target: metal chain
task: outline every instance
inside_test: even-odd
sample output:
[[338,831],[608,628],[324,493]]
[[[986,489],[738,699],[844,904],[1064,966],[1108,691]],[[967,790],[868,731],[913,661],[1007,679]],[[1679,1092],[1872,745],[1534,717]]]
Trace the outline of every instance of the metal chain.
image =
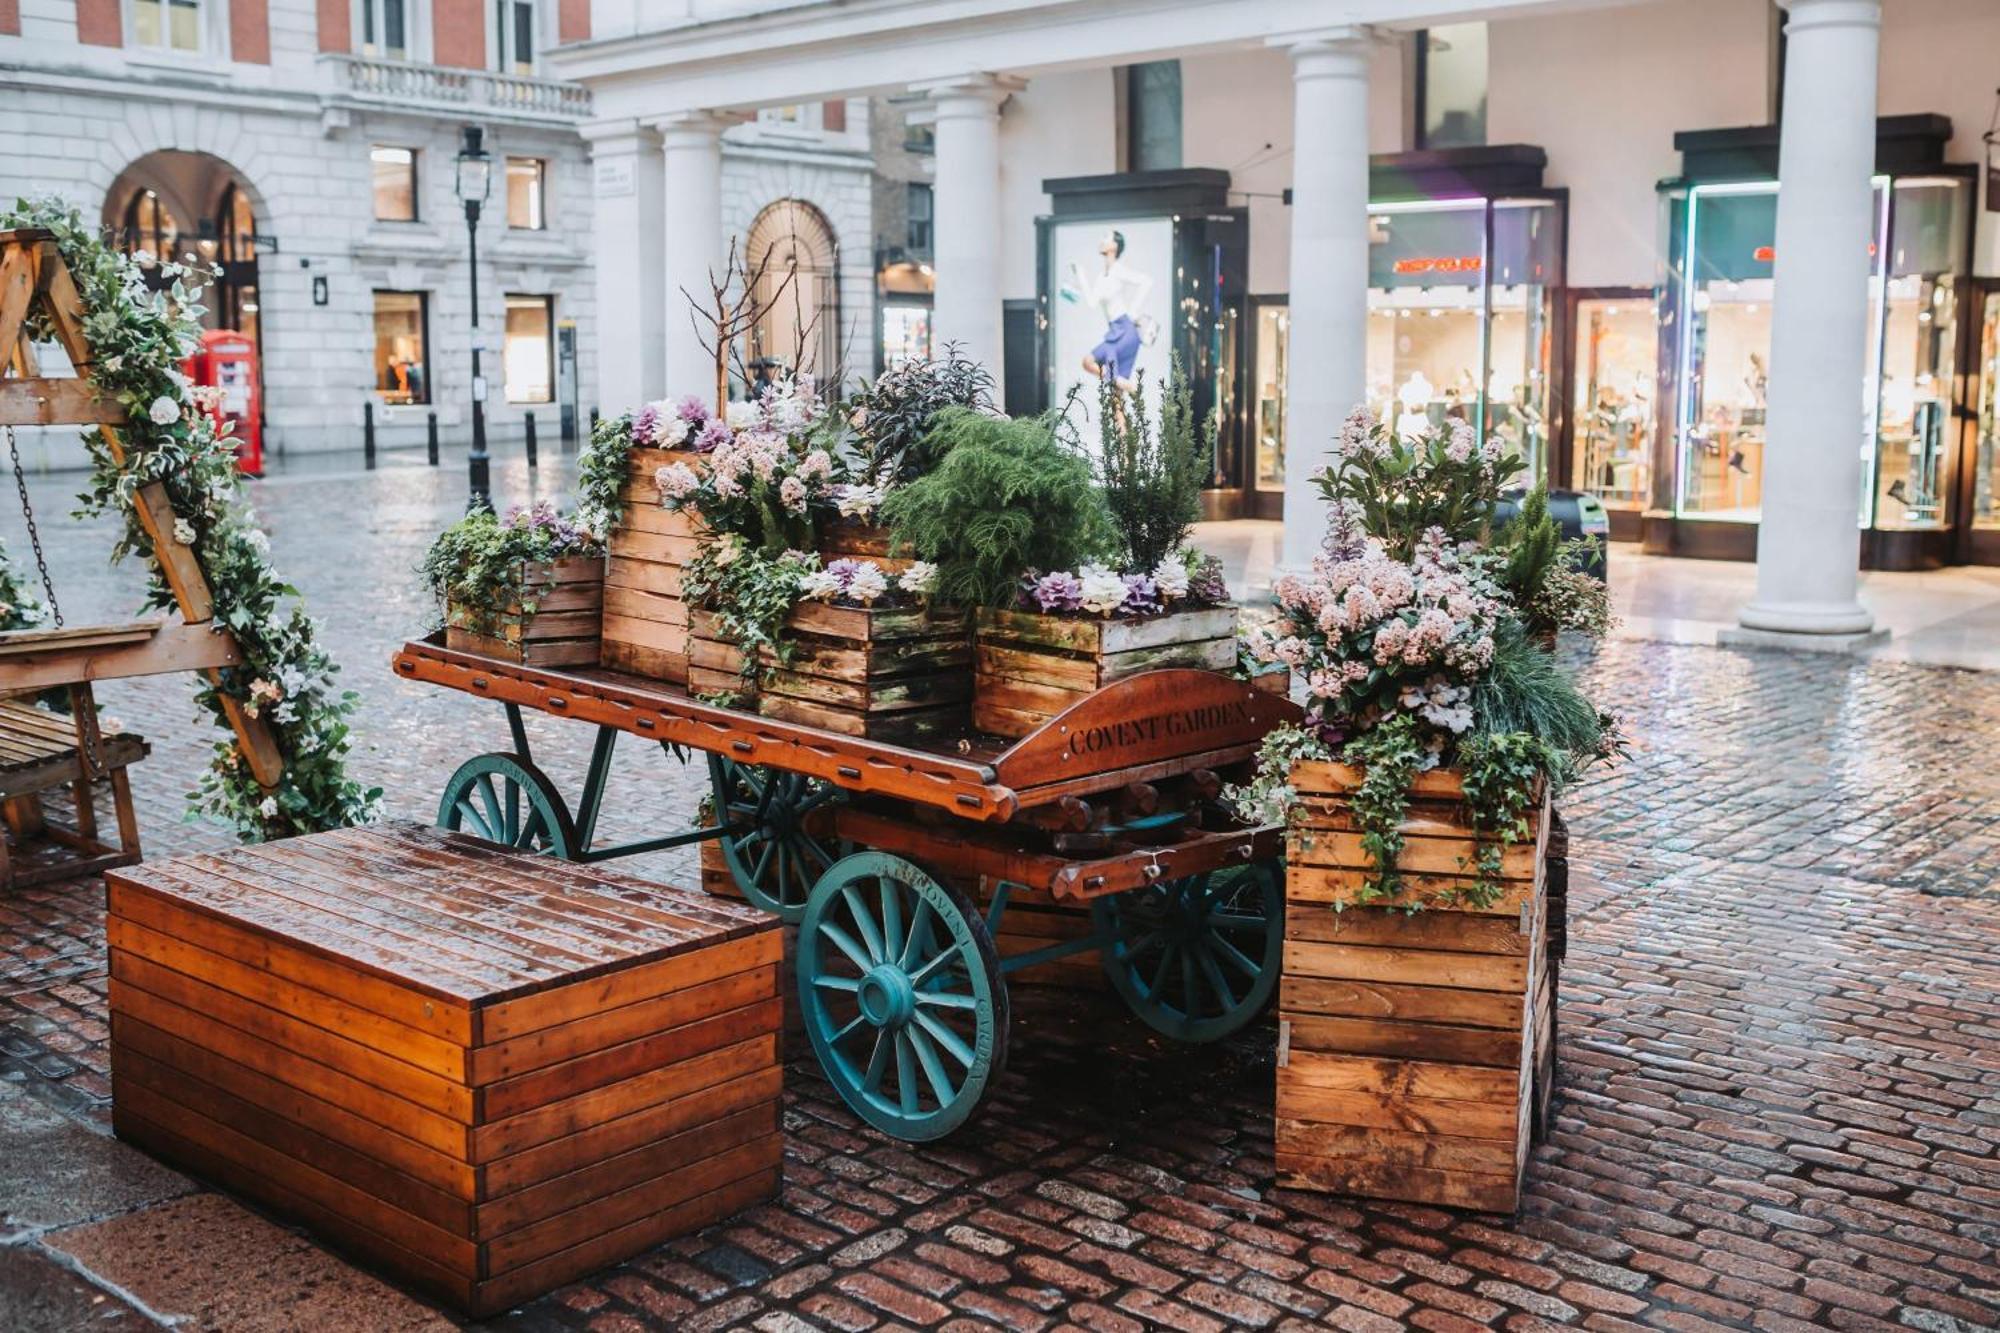
[[12,468],[36,564],[55,625],[60,628],[64,623],[47,566],[17,447],[15,428],[8,424],[6,433]]

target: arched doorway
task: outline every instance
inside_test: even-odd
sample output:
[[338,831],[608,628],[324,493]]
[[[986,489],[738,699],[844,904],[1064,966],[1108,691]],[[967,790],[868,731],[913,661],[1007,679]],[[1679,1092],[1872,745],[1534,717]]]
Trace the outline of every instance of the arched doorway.
[[[204,294],[204,327],[234,329],[260,344],[256,210],[249,190],[226,162],[205,154],[167,149],[144,156],[127,167],[114,182],[104,202],[104,221],[116,244],[129,254],[144,251],[163,258],[182,259],[190,255],[221,270],[212,289]],[[148,280],[164,287],[169,282],[154,271]]]
[[842,370],[837,251],[833,230],[820,210],[801,200],[786,197],[767,206],[752,223],[745,249],[749,272],[757,276],[759,306],[768,308],[746,336],[742,363],[755,382],[777,373],[808,371],[824,383],[836,382]]

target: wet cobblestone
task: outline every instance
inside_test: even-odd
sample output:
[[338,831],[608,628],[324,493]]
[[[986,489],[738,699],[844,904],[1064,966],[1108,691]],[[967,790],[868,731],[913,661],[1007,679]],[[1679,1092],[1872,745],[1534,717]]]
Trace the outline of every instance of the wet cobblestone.
[[[1971,1330],[2000,1325],[2000,676],[1812,657],[1617,642],[1587,667],[1630,731],[1632,756],[1566,799],[1575,840],[1569,959],[1561,980],[1560,1089],[1551,1137],[1535,1151],[1521,1215],[1504,1219],[1276,1190],[1271,1163],[1272,1042],[1266,1030],[1208,1049],[1160,1041],[1105,997],[1019,987],[1010,1067],[984,1112],[952,1141],[915,1150],[864,1129],[836,1102],[802,1047],[790,1052],[782,1197],[493,1322],[506,1330],[897,1328],[1138,1329],[1802,1328]],[[279,559],[307,590],[363,703],[357,770],[388,790],[390,812],[425,817],[457,762],[507,742],[497,709],[391,678],[387,655],[425,614],[408,571],[457,498],[459,478],[399,467],[363,480],[280,482],[259,495]],[[0,900],[0,1078],[102,1130],[108,1127],[101,886],[72,881]],[[105,704],[155,744],[134,775],[151,852],[224,844],[223,829],[180,822],[184,794],[208,748],[180,679],[105,686]],[[664,832],[690,817],[701,772],[632,746],[607,801],[606,836]],[[104,534],[65,524],[56,563],[78,589],[72,621],[130,611],[129,587],[97,568]],[[536,719],[529,726],[538,758],[574,791],[588,753],[585,730]],[[672,853],[634,867],[685,881],[690,858]]]

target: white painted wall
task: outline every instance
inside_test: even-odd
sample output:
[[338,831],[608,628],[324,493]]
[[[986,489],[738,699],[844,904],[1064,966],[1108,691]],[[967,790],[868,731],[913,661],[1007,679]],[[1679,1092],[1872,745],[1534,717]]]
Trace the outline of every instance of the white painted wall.
[[1004,299],[1032,299],[1036,294],[1035,218],[1050,211],[1049,201],[1040,184],[1045,179],[1116,172],[1114,72],[1104,69],[1046,76],[1034,80],[1002,107],[1001,125],[1002,292]]
[[1658,180],[1679,174],[1680,158],[1672,143],[1676,131],[1769,123],[1770,45],[1767,0],[1660,0],[1650,4],[1494,23],[1490,32],[1488,142],[1540,144],[1548,153],[1547,185],[1570,189],[1569,283],[1582,286],[1650,286],[1655,280],[1659,234]]
[[[1954,162],[1984,163],[1982,137],[1993,117],[1996,86],[2000,88],[2000,0],[1888,0],[1880,46],[1879,111],[1884,115],[1936,112],[1950,116],[1954,126],[1947,157]],[[1986,212],[1977,196],[1971,202],[1979,210],[1972,271],[1984,275],[2000,275],[2000,213]]]

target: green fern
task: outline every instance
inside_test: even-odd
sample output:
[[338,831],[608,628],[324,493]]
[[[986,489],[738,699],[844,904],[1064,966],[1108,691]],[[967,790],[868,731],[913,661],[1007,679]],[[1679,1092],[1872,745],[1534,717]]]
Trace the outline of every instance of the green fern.
[[1099,419],[1101,437],[1098,466],[1107,504],[1122,540],[1122,569],[1133,572],[1150,572],[1183,544],[1192,525],[1200,516],[1200,494],[1212,452],[1213,431],[1200,429],[1195,418],[1190,382],[1176,359],[1162,400],[1160,428],[1153,430],[1147,408],[1143,373],[1135,392],[1123,394],[1108,376],[1100,388]]
[[1002,606],[1016,598],[1023,575],[1032,570],[1071,569],[1089,560],[1105,558],[1117,543],[1108,512],[1086,461],[1056,439],[1054,418],[1001,419],[962,408],[949,408],[938,414],[927,445],[941,460],[933,470],[891,494],[881,510],[898,550],[907,549],[939,567],[935,595],[946,604]]
[[1605,720],[1580,692],[1571,676],[1551,654],[1530,640],[1520,623],[1510,619],[1501,623],[1494,635],[1495,650],[1491,665],[1473,687],[1472,704],[1475,732],[1485,735],[1527,733],[1578,766],[1600,752],[1605,742]]

